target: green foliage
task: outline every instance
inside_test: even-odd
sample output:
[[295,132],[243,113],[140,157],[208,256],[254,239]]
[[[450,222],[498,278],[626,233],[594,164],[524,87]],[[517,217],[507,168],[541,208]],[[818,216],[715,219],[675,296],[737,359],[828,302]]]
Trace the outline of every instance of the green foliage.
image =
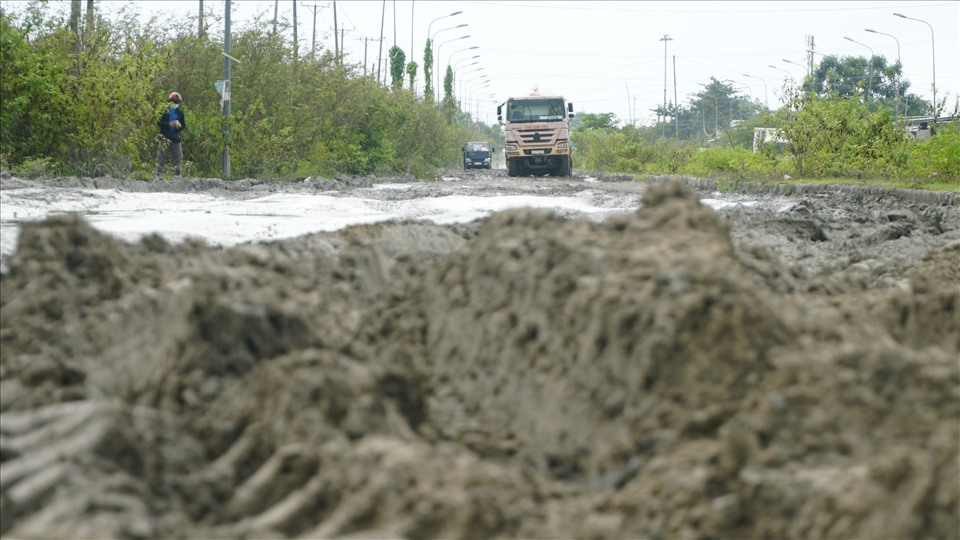
[[38,178],[56,176],[59,174],[59,167],[49,157],[38,157],[40,158],[31,159],[24,161],[14,168],[14,173],[18,176],[28,178]]
[[173,24],[139,23],[135,8],[99,14],[94,29],[86,31],[78,54],[76,36],[67,29],[67,19],[52,16],[46,3],[35,3],[16,15],[0,9],[0,95],[0,154],[7,166],[31,175],[59,173],[144,177],[155,168],[159,138],[157,124],[170,91],[182,93],[187,126],[182,135],[187,173],[202,176],[220,176],[226,131],[234,176],[269,176],[282,178],[311,175],[358,174],[394,171],[435,178],[438,167],[459,163],[459,146],[483,130],[454,108],[445,115],[429,99],[417,99],[412,93],[417,64],[405,64],[403,51],[391,49],[391,72],[394,85],[402,85],[404,66],[410,76],[411,92],[391,92],[357,70],[363,66],[341,66],[329,51],[302,58],[294,70],[290,44],[260,21],[233,27],[231,54],[240,61],[232,64],[232,114],[226,121],[214,82],[223,77],[222,36],[196,36],[197,21],[177,15]]
[[882,109],[872,112],[867,104],[861,103],[857,97],[845,99],[824,99],[809,95],[792,101],[795,109],[779,128],[790,142],[790,150],[795,160],[797,175],[810,174],[818,176],[878,176],[889,177],[905,164],[907,141],[902,132],[896,128],[890,109]]
[[410,61],[406,66],[406,72],[408,77],[409,85],[408,89],[411,93],[415,92],[415,87],[416,75],[418,67],[418,63]]
[[921,115],[930,113],[931,105],[920,97],[909,93],[910,83],[903,77],[900,63],[888,64],[884,56],[875,56],[869,59],[865,57],[839,57],[831,55],[823,58],[817,65],[810,77],[806,78],[802,86],[804,93],[811,93],[821,98],[829,97],[843,99],[858,98],[865,103],[872,103],[874,109],[895,107],[902,112],[906,110],[906,115]]
[[953,189],[960,189],[960,121],[955,121],[940,130],[936,136],[924,141],[912,142],[907,146],[906,161],[902,174],[923,186],[937,182],[953,179]]
[[391,87],[395,90],[401,89],[403,85],[405,61],[406,57],[404,51],[394,44],[389,50],[391,81]]
[[578,116],[580,127],[587,130],[592,129],[603,129],[607,130],[616,128],[617,122],[616,114],[611,113],[583,113]]
[[423,63],[424,81],[425,87],[424,94],[426,101],[433,101],[434,91],[432,86],[433,76],[433,56],[432,41],[428,37],[423,53]]
[[[856,97],[841,99],[797,94],[785,109],[774,114],[757,116],[724,131],[719,138],[704,146],[705,141],[694,134],[678,143],[661,132],[662,126],[615,128],[610,114],[580,114],[578,125],[572,132],[576,162],[580,168],[593,171],[644,174],[681,174],[730,180],[780,180],[786,175],[823,179],[894,180],[913,187],[941,188],[951,185],[956,189],[960,188],[960,124],[955,122],[927,141],[910,141],[895,119],[890,109],[863,103]],[[752,152],[754,127],[778,127],[790,141],[785,152],[778,152],[766,145],[757,153]],[[674,110],[682,121],[685,117],[683,110]]]

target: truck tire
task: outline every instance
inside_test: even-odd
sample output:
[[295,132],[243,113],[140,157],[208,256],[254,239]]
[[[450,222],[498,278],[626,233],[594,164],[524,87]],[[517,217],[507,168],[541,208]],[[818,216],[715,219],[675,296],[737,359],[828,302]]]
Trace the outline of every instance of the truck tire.
[[557,175],[561,177],[567,177],[572,176],[572,156],[561,156],[559,159],[559,163],[557,167]]
[[520,176],[522,169],[522,165],[519,160],[508,160],[507,162],[508,176],[513,177]]

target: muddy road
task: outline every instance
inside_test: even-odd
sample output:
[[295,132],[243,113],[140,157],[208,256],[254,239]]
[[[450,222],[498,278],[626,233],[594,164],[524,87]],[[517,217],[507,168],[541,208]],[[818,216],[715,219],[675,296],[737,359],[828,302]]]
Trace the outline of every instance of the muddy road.
[[466,195],[495,201],[512,196],[574,198],[584,204],[504,209],[467,220],[393,219],[282,238],[216,244],[146,232],[132,241],[95,226],[95,216],[69,213],[16,223],[16,246],[5,255],[0,288],[0,536],[20,538],[960,538],[960,194],[807,186],[749,187],[719,193],[709,180],[602,177],[514,179],[495,173],[450,171],[443,182],[417,182],[407,178],[313,178],[294,184],[210,180],[137,182],[67,178],[39,183],[5,176],[0,181],[5,203],[105,189],[126,193],[205,193],[221,201],[248,201],[272,193],[440,205]]

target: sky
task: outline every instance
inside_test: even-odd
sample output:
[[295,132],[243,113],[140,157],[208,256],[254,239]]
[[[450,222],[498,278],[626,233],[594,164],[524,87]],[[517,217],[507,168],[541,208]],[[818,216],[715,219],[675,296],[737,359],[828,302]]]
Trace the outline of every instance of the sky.
[[[930,100],[935,76],[938,101],[946,97],[949,110],[960,93],[960,0],[935,1],[617,1],[477,0],[473,1],[415,0],[336,0],[337,24],[343,28],[345,60],[363,67],[365,51],[369,69],[376,69],[376,58],[395,44],[422,66],[422,53],[428,33],[436,40],[435,58],[441,66],[452,65],[457,73],[454,91],[483,122],[494,123],[496,104],[536,87],[564,95],[577,112],[612,113],[623,123],[652,124],[657,120],[653,109],[665,101],[685,104],[713,78],[729,81],[744,96],[775,109],[781,106],[784,86],[806,75],[808,35],[813,37],[815,63],[827,55],[850,56],[883,56],[891,63],[901,58],[904,77],[911,82],[911,92]],[[314,8],[316,13],[317,48],[333,49],[333,1],[303,0],[296,2],[300,51],[310,51]],[[232,25],[252,24],[258,14],[268,21],[273,17],[274,0],[233,0]],[[155,13],[197,14],[198,0],[132,2],[146,17]],[[278,0],[278,16],[291,22],[294,0]],[[205,13],[223,15],[224,0],[204,0]],[[103,0],[100,4],[119,6],[130,3]],[[895,17],[897,12],[917,20]]]

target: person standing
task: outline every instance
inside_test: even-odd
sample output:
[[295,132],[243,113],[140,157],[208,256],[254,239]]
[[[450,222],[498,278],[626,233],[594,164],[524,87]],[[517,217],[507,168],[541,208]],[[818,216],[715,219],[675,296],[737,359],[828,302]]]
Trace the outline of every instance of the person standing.
[[182,139],[180,133],[186,127],[185,116],[180,106],[182,99],[180,93],[174,92],[168,96],[168,110],[163,113],[158,122],[160,133],[163,137],[158,155],[157,174],[161,174],[165,163],[171,155],[175,166],[176,176],[180,177],[182,170]]

